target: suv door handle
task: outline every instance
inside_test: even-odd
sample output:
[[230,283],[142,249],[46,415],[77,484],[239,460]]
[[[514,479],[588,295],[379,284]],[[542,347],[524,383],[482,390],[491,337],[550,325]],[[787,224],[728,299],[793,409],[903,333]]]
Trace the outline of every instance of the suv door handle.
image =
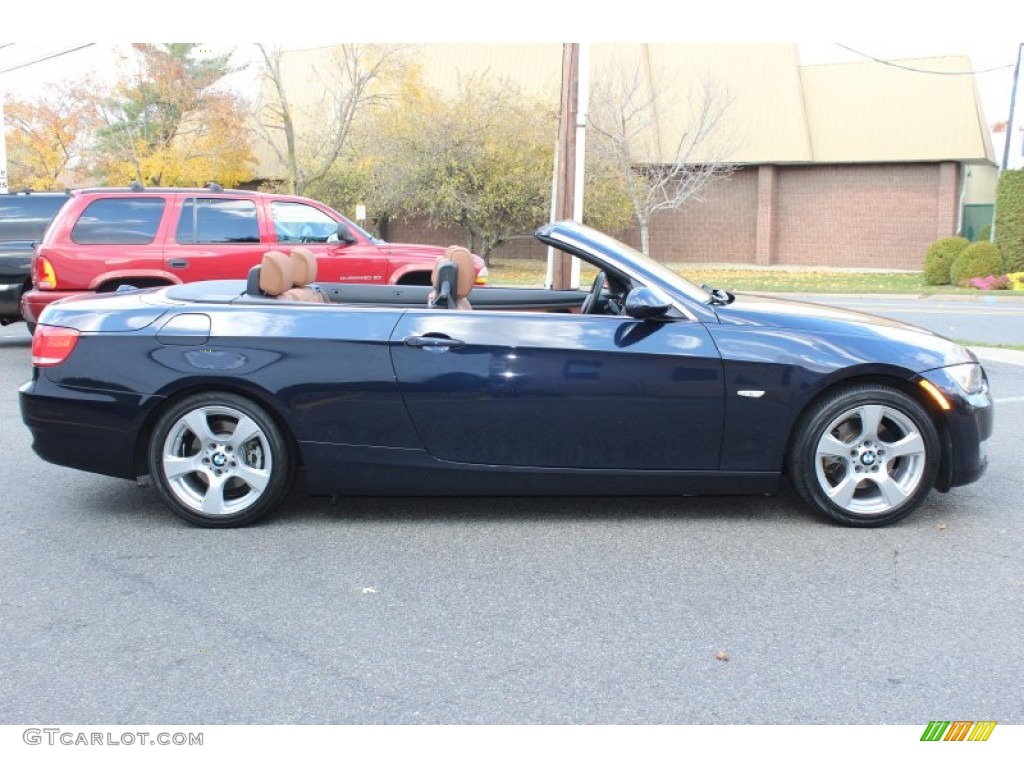
[[404,340],[404,344],[410,347],[442,350],[461,347],[465,345],[464,341],[450,338],[446,336],[430,335],[424,336],[409,336]]
[[173,259],[169,261],[169,266],[173,268],[187,268],[189,263],[187,259]]

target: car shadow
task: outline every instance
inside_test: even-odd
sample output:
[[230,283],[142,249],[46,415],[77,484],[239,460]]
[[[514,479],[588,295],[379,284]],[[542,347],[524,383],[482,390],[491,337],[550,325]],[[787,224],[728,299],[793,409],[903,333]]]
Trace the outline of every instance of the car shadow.
[[678,518],[700,521],[723,519],[760,522],[821,521],[820,517],[808,510],[786,484],[776,496],[623,496],[605,497],[573,496],[433,496],[429,497],[355,496],[313,497],[307,495],[304,480],[300,477],[295,487],[277,512],[255,525],[283,525],[320,520],[334,520],[405,523],[418,520],[426,522],[448,522],[459,520],[468,522],[527,521],[579,521],[658,520]]
[[[304,478],[300,477],[277,511],[245,528],[265,529],[339,523],[384,525],[420,522],[426,524],[524,522],[601,522],[674,520],[693,523],[720,522],[730,525],[805,526],[810,525],[845,528],[808,508],[784,480],[775,496],[626,496],[604,497],[570,496],[469,496],[447,497],[351,496],[317,497],[307,495]],[[152,487],[140,488],[129,482],[111,480],[78,495],[76,514],[95,515],[115,524],[166,529],[193,527],[176,517],[163,504]],[[941,527],[962,508],[962,501],[943,494],[933,494],[916,512],[890,527]]]

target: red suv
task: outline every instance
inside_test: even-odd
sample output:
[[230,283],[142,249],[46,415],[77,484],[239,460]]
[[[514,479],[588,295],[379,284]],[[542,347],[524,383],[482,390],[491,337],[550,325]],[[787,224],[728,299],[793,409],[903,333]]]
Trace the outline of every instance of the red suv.
[[[318,281],[376,284],[406,284],[429,285],[433,263],[446,249],[435,246],[387,243],[370,235],[325,204],[298,196],[221,189],[217,184],[206,188],[102,188],[71,191],[71,197],[47,230],[33,257],[33,289],[22,294],[20,311],[32,328],[46,305],[60,298],[114,290],[123,285],[143,287],[217,279],[243,279],[268,249],[286,250],[302,244],[318,257]],[[474,255],[477,284],[485,283],[487,274],[483,260]]]

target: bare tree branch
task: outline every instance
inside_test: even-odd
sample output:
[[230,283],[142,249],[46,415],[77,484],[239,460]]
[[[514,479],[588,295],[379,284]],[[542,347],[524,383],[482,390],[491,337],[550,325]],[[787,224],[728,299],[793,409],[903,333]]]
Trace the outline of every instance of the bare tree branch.
[[[596,80],[591,98],[590,127],[598,145],[618,170],[630,200],[641,236],[642,251],[649,252],[650,222],[654,213],[679,209],[690,200],[700,200],[705,189],[715,180],[729,175],[736,166],[726,160],[730,147],[721,122],[731,102],[728,92],[705,75],[698,91],[684,103],[672,89],[656,82],[650,70],[638,64],[634,67],[609,68]],[[664,115],[671,113],[687,115],[671,150],[664,149]]]
[[[365,110],[387,100],[388,96],[380,91],[380,84],[402,64],[406,46],[388,46],[349,44],[338,45],[323,68],[314,72],[323,89],[324,97],[316,114],[297,114],[289,97],[289,89],[297,87],[281,66],[285,58],[280,50],[269,51],[260,43],[259,48],[263,58],[263,73],[267,86],[264,96],[256,110],[257,129],[285,170],[289,190],[301,195],[306,188],[326,177],[350,144],[355,124]],[[300,131],[300,125],[309,126]]]

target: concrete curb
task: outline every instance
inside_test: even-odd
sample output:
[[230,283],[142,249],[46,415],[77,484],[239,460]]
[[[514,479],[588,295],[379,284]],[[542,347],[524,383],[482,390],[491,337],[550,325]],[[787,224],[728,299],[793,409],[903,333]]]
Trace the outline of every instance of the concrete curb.
[[978,357],[981,361],[998,362],[1021,366],[1024,366],[1024,352],[1020,351],[997,348],[975,346],[969,347]]
[[775,298],[788,298],[801,301],[810,301],[818,303],[826,303],[830,300],[864,299],[869,300],[893,300],[978,303],[1007,303],[1024,302],[1024,291],[1010,292],[993,292],[974,294],[911,294],[867,293],[807,293],[756,291],[739,291],[739,293],[763,295]]

